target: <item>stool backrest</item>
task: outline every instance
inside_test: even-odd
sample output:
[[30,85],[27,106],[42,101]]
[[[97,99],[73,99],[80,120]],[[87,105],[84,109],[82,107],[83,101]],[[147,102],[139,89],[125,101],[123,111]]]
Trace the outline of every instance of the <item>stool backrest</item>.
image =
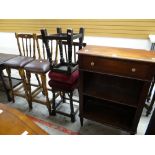
[[36,47],[34,46],[36,46],[35,43],[35,34],[23,33],[15,33],[15,36],[17,40],[17,43],[19,51],[20,56],[34,57],[35,58]]
[[[36,33],[35,37],[37,50],[36,55],[36,59],[48,59],[48,55],[47,54],[45,45],[42,38],[42,35],[37,35]],[[49,52],[52,58],[54,55],[55,54],[56,54],[56,58],[54,56],[53,60],[55,58],[56,60],[57,58],[57,50],[55,49],[54,51],[53,47],[55,47],[54,42],[53,40],[49,40],[48,47],[49,45]]]

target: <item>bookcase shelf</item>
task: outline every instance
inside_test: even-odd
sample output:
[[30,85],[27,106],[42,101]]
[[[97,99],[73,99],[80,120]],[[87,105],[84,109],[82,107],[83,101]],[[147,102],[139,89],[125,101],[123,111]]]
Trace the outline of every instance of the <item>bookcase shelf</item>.
[[[141,81],[125,78],[114,76],[96,73],[88,72],[84,72],[84,79],[83,93],[88,95],[107,100],[130,106],[137,107],[138,100],[139,98],[139,94],[142,88],[143,84],[143,82]],[[127,87],[128,89],[125,88]],[[110,82],[110,86],[109,84]]]
[[[101,123],[111,124],[113,126],[118,127],[116,128],[130,129],[132,125],[133,120],[136,110],[136,108],[131,107],[122,105],[120,104],[116,104],[113,102],[108,101],[91,97],[84,95],[84,105],[83,109],[85,113],[85,115],[84,113],[85,118],[91,118]],[[99,119],[100,118],[102,119]]]

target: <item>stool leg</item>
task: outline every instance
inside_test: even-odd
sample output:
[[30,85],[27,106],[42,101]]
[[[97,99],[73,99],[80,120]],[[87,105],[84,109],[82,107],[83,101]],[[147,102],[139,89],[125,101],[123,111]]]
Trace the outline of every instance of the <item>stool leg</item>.
[[154,50],[155,44],[155,43],[152,43],[151,48],[151,50]]
[[24,70],[22,67],[20,70],[19,68],[19,73],[22,80],[23,85],[25,93],[25,96],[28,103],[31,109],[31,101],[30,103],[29,96],[27,86],[27,82]]
[[80,121],[82,127],[83,125],[83,117],[80,117]]
[[147,110],[146,115],[147,116],[151,113],[155,100],[155,92],[154,92],[151,102]]
[[[42,85],[39,78],[38,74],[35,74],[36,78],[38,82],[38,84],[40,87],[41,89],[42,87]],[[43,95],[45,95],[44,89],[42,92]]]
[[9,93],[9,89],[7,87],[3,77],[3,72],[0,68],[0,78],[2,82],[4,90],[5,90],[7,97],[8,101],[10,102],[12,99]]
[[60,92],[63,104],[64,103],[66,102],[65,96],[65,93],[64,92]]
[[15,100],[14,95],[12,82],[11,77],[11,70],[8,66],[6,69],[8,76],[10,88],[11,95],[13,103],[15,102]]
[[46,85],[46,74],[44,73],[39,75],[41,75],[42,84],[43,92],[45,93],[46,99],[46,103],[49,113],[50,116],[52,114],[51,109],[51,103],[49,102],[48,91]]
[[70,96],[70,103],[71,115],[70,113],[71,117],[71,122],[75,122],[75,116],[73,102],[73,92],[70,92],[69,98]]
[[155,77],[153,77],[153,79],[151,83],[151,84],[148,95],[147,96],[147,102],[149,102],[151,95],[155,82]]
[[32,106],[32,100],[31,87],[31,73],[28,71],[26,71],[27,81],[28,79],[27,83],[27,87],[28,93],[29,103],[28,101],[29,105],[29,109],[30,109],[34,108]]
[[52,90],[53,95],[52,108],[52,115],[55,116],[56,114],[55,99],[56,95],[55,97],[55,92],[56,91]]

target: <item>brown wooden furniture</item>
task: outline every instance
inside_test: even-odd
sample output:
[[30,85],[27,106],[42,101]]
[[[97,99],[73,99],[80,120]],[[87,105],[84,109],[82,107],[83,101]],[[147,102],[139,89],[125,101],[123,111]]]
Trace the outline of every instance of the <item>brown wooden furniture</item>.
[[10,101],[12,100],[12,96],[11,98],[9,91],[9,88],[4,77],[3,70],[5,69],[4,62],[8,60],[17,56],[17,55],[10,54],[0,53],[0,80],[1,80],[5,91],[9,102]]
[[34,135],[47,135],[47,133],[39,127],[33,122],[24,114],[19,111],[4,104],[0,103],[0,135],[19,135],[23,134]]
[[[29,107],[31,106],[28,95],[29,95],[27,89],[27,82],[24,70],[24,66],[30,62],[33,61],[35,53],[34,51],[35,49],[35,41],[34,34],[30,34],[24,33],[26,34],[21,34],[15,33],[15,36],[17,40],[17,43],[19,51],[19,56],[9,60],[4,63],[4,64],[6,67],[9,79],[9,81],[12,97],[14,103],[15,101],[14,96],[18,96],[26,98],[27,101],[29,105]],[[14,89],[12,84],[11,73],[12,69],[15,69],[19,71],[19,74],[21,78],[22,84],[21,86],[20,83]],[[22,93],[21,88],[24,88],[24,94]]]
[[[52,109],[52,115],[56,115],[56,113],[62,114],[71,118],[71,121],[74,122],[75,120],[75,116],[78,110],[74,110],[73,97],[73,92],[77,87],[78,89],[78,81],[79,77],[78,66],[76,56],[76,51],[77,51],[83,47],[84,32],[84,28],[80,28],[79,33],[73,33],[73,29],[67,29],[67,33],[62,33],[62,32],[61,28],[57,28],[57,34],[49,35],[47,33],[46,29],[42,29],[41,32],[42,36],[46,49],[50,64],[51,64],[50,68],[49,77],[50,79],[49,84],[52,89],[53,96]],[[58,51],[58,57],[59,55],[58,61],[52,59],[52,56],[49,47],[49,41],[56,41],[58,46],[59,46]],[[59,109],[58,106],[62,103],[66,102],[65,94],[68,94],[69,98],[70,108],[70,113],[67,113]],[[62,100],[59,101],[61,102],[56,103],[56,93],[61,91],[60,96],[61,98],[62,96]],[[76,39],[80,40],[76,42],[72,41]]]
[[[50,115],[51,113],[51,104],[49,99],[46,79],[46,76],[50,69],[50,63],[49,63],[45,48],[42,39],[43,38],[39,35],[34,34],[36,44],[35,53],[35,60],[34,60],[26,65],[25,64],[24,68],[26,71],[26,76],[28,80],[27,88],[28,88],[30,102],[30,106],[32,109],[32,102],[36,102],[47,106]],[[37,85],[31,84],[33,83],[31,79],[31,77],[32,73],[36,75],[36,77],[38,77],[39,86]],[[37,98],[38,94],[40,94],[41,91],[45,97],[45,101]],[[32,91],[31,87],[32,85],[36,87],[36,89]],[[50,48],[51,46],[53,44],[50,44]],[[42,80],[39,80],[39,76],[40,78]],[[51,50],[51,54],[53,54],[52,52]]]
[[138,125],[147,95],[152,78],[155,72],[155,53],[143,50],[139,50],[123,48],[119,48],[99,46],[93,46],[89,45],[91,46],[87,46],[78,52],[79,56],[80,83],[80,117],[81,125],[83,125],[83,118],[90,119],[102,123],[130,132],[131,134],[135,134],[137,129],[137,125]]

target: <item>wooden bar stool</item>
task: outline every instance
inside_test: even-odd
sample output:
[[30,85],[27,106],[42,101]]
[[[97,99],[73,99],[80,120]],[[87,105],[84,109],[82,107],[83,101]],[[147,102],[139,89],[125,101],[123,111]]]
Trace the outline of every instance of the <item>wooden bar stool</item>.
[[[49,85],[52,89],[53,96],[52,109],[52,115],[56,115],[56,113],[62,114],[71,118],[71,121],[74,122],[75,120],[75,114],[78,112],[76,111],[78,110],[74,111],[73,98],[73,91],[78,88],[78,82],[79,76],[78,65],[77,61],[76,50],[80,50],[83,46],[87,45],[83,43],[84,37],[84,29],[82,28],[81,27],[79,33],[73,33],[73,29],[67,29],[67,33],[62,33],[62,32],[61,28],[57,28],[57,34],[52,35],[48,35],[46,29],[42,29],[41,32],[43,41],[45,45],[50,64],[51,64],[50,68],[49,77],[50,78]],[[56,61],[52,61],[52,57],[50,53],[49,46],[49,40],[56,40],[58,45],[59,45],[58,54],[59,52],[59,58],[57,62]],[[66,113],[66,112],[58,110],[58,106],[62,103],[66,101],[65,94],[68,94],[70,103],[70,113]],[[60,95],[61,99],[57,104],[56,101],[56,92],[60,92]],[[76,39],[80,40],[78,42],[74,42],[72,41]],[[78,47],[78,49],[75,48]]]
[[[29,104],[30,107],[29,97],[27,89],[27,83],[24,68],[25,65],[34,60],[35,48],[35,41],[34,34],[24,33],[15,33],[15,36],[17,40],[17,43],[19,51],[19,56],[13,58],[5,62],[4,63],[5,66],[8,74],[10,88],[12,96],[13,103],[15,100],[14,96],[19,96],[25,98]],[[22,83],[20,83],[15,87],[14,88],[12,84],[11,71],[13,69],[18,70],[21,78]],[[22,87],[23,89],[24,87],[24,94],[19,93]]]
[[[26,69],[26,74],[28,81],[27,86],[28,84],[28,89],[30,101],[30,108],[32,108],[32,102],[36,102],[47,106],[50,116],[51,114],[51,105],[49,97],[48,92],[46,81],[46,74],[49,72],[50,68],[50,63],[49,63],[47,55],[46,50],[42,41],[42,36],[40,35],[35,35],[35,39],[37,48],[36,51],[35,56],[35,60],[34,60],[28,64],[24,66],[25,71]],[[32,73],[38,75],[40,78],[40,83],[37,87],[37,85],[32,85],[36,87],[37,88],[33,91],[32,92],[31,85],[32,87],[31,80],[31,75]],[[37,98],[37,96],[42,92],[46,99],[45,100],[45,101],[42,100]],[[52,47],[50,47],[50,52],[51,56],[53,54],[51,48],[52,50]],[[52,42],[51,41],[50,45],[51,46],[52,46]]]

